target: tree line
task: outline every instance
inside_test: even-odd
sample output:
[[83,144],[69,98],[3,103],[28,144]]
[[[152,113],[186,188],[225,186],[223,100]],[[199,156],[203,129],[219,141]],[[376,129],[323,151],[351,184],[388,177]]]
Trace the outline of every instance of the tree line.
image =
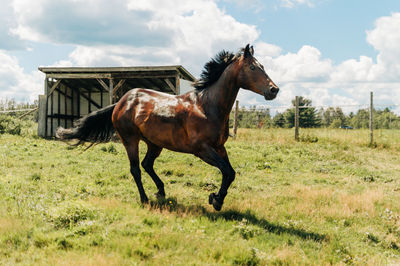
[[[303,97],[299,97],[299,121],[300,127],[307,128],[352,128],[356,129],[369,128],[369,108],[359,109],[358,111],[345,114],[340,107],[331,107],[318,109],[312,106],[312,100]],[[272,116],[269,109],[260,110],[253,106],[249,108],[240,108],[238,114],[238,127],[245,128],[269,128],[273,127],[282,128],[290,128],[294,127],[295,113],[295,100],[291,100],[293,108],[290,108],[281,113],[279,112]],[[373,109],[373,120],[374,128],[378,129],[400,129],[400,117],[388,108],[381,110]],[[233,126],[233,121],[234,115],[232,111],[230,122],[230,126]]]

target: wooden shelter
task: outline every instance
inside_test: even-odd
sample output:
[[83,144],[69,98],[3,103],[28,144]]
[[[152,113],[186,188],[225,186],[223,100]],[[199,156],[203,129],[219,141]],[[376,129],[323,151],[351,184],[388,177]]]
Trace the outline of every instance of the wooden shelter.
[[93,111],[114,103],[129,90],[135,88],[146,88],[173,94],[181,94],[192,89],[191,84],[195,79],[185,68],[179,65],[173,66],[120,67],[39,67],[39,70],[46,74],[44,85],[44,95],[39,95],[39,108],[38,135],[42,137],[54,137],[56,129],[60,126],[67,128],[73,126],[73,121]]

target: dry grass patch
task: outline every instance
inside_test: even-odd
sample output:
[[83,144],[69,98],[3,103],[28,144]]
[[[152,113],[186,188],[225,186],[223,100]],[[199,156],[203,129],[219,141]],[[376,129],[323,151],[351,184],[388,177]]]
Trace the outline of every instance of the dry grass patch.
[[313,216],[320,217],[348,218],[357,214],[366,214],[370,216],[376,216],[376,204],[382,203],[384,198],[384,194],[382,189],[367,189],[359,193],[351,193],[344,191],[336,191],[331,188],[325,188],[309,187],[302,185],[293,185],[289,190],[287,194],[292,196],[295,200],[295,202],[293,210],[297,213],[306,213]]

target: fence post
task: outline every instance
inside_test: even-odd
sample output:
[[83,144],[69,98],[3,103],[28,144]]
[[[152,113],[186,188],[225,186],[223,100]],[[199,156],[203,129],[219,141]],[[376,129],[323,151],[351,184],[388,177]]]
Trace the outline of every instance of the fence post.
[[295,140],[298,141],[299,141],[299,96],[296,96],[295,101],[295,122],[294,120],[295,124]]
[[238,120],[237,122],[238,118],[239,104],[239,102],[240,101],[236,100],[235,109],[234,118],[233,133],[234,138],[236,138],[237,130]]
[[373,93],[371,90],[370,95],[370,104],[369,121],[370,137],[370,145],[373,145]]

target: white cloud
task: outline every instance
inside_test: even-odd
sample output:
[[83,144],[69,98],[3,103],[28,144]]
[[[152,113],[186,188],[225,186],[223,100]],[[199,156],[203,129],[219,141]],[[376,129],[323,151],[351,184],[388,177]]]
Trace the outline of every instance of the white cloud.
[[370,31],[367,31],[367,40],[379,53],[377,59],[377,64],[374,68],[375,79],[397,81],[400,79],[400,46],[398,45],[400,42],[400,13],[394,13],[390,16],[382,17],[376,20],[374,29]]
[[271,76],[273,76],[281,82],[300,82],[311,81],[324,82],[329,78],[329,74],[332,70],[332,62],[328,59],[321,59],[321,52],[316,48],[311,46],[305,45],[296,53],[288,53],[284,55],[280,55],[272,60],[272,63],[270,68]]
[[[119,0],[115,1],[99,0],[95,1],[69,0],[54,1],[50,0],[40,0],[40,3],[24,0],[14,0],[14,8],[18,24],[13,30],[14,34],[25,40],[36,41],[44,41],[54,43],[67,43],[77,45],[67,61],[62,62],[71,65],[99,65],[170,64],[185,63],[186,67],[198,74],[205,62],[218,51],[223,49],[234,50],[248,43],[253,42],[259,37],[259,33],[255,26],[241,23],[231,16],[220,10],[215,2],[210,0],[202,0],[186,1],[182,0],[170,1],[154,0],[150,1],[134,0]],[[59,19],[61,16],[66,19]]]
[[15,57],[8,55],[6,51],[0,49],[0,99],[14,99],[20,101],[28,101],[32,102],[37,99],[37,95],[42,92],[43,77],[40,73],[36,71],[29,74],[24,73],[24,70],[19,65],[18,61]]
[[[358,59],[348,59],[336,65],[329,59],[324,57],[316,47],[305,45],[296,52],[284,52],[279,46],[259,41],[260,33],[255,26],[242,23],[220,9],[214,1],[208,0],[183,1],[139,0],[62,0],[58,1],[44,0],[33,1],[23,0],[13,0],[12,9],[15,14],[15,18],[0,21],[7,21],[7,27],[0,23],[1,40],[11,40],[15,42],[21,39],[36,42],[71,44],[77,46],[68,57],[53,64],[60,66],[119,66],[144,65],[182,64],[197,77],[204,64],[209,58],[222,49],[234,51],[248,43],[253,43],[255,47],[255,55],[265,67],[268,74],[282,89],[274,102],[267,102],[261,97],[246,91],[241,91],[238,97],[242,104],[267,104],[288,106],[297,94],[312,99],[314,105],[351,105],[368,103],[369,91],[374,90],[377,103],[393,104],[395,99],[400,99],[400,45],[400,12],[377,19],[374,28],[367,32],[367,40],[378,52],[376,59],[361,55]],[[35,99],[42,90],[43,81],[40,73],[25,73],[16,58],[11,56],[5,50],[0,50],[0,59],[2,63],[0,70],[0,97],[11,97],[21,99]],[[275,0],[289,8],[301,5],[312,7],[318,0]],[[225,0],[240,3],[242,0]]]
[[314,1],[312,0],[279,0],[281,6],[284,7],[288,8],[292,8],[298,5],[307,5],[309,7],[314,7]]
[[[380,107],[399,104],[395,99],[400,99],[400,46],[396,45],[400,42],[400,13],[394,13],[390,16],[378,18],[373,30],[367,32],[367,41],[379,52],[376,60],[366,56],[361,56],[357,59],[346,60],[335,66],[330,59],[324,59],[321,53],[317,48],[305,45],[295,53],[282,54],[280,50],[276,55],[265,56],[261,53],[259,59],[264,65],[268,74],[279,85],[281,90],[276,100],[267,104],[272,105],[290,105],[290,101],[298,94],[312,100],[314,105],[335,105],[368,105],[370,91],[374,92],[375,105]],[[358,106],[350,108],[344,108],[346,112],[357,110]],[[246,94],[241,94],[242,103],[246,103]],[[263,104],[263,97],[257,97],[258,104]],[[249,103],[253,104],[255,100],[249,96]],[[256,56],[260,55],[256,49]]]

